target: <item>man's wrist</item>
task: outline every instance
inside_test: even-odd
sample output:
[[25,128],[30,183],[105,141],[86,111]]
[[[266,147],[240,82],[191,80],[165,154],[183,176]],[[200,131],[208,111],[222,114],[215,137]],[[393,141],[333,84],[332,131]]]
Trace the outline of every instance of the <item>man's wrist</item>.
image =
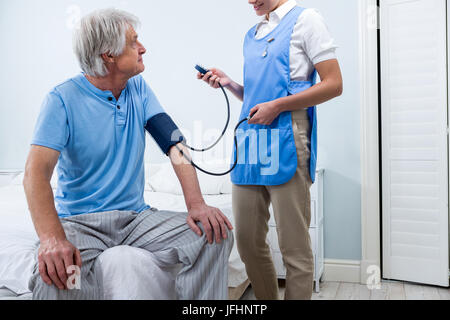
[[55,228],[46,230],[44,231],[42,230],[39,235],[39,238],[40,242],[53,241],[62,241],[67,240],[67,238],[64,230],[62,226],[55,226]]
[[206,205],[205,201],[203,200],[205,199],[199,199],[197,200],[196,200],[188,202],[187,206],[188,210],[190,210],[195,207]]
[[44,234],[39,237],[39,239],[41,243],[48,242],[58,242],[67,240],[65,234]]

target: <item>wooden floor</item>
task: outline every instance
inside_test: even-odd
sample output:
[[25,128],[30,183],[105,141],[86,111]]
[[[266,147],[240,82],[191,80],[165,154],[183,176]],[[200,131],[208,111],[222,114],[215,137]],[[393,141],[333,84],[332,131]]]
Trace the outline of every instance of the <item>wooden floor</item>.
[[[382,281],[380,289],[369,290],[366,285],[356,283],[336,282],[322,282],[320,286],[320,293],[313,293],[312,300],[450,300],[450,289],[446,288],[402,282],[392,281]],[[256,300],[254,293],[250,285],[241,298],[241,300]],[[280,280],[280,298],[284,299],[284,281]]]

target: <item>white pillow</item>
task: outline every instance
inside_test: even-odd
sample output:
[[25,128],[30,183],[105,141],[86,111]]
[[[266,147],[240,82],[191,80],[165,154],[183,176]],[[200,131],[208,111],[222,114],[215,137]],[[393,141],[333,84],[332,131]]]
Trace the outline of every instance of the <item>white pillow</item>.
[[144,190],[145,191],[154,191],[150,183],[150,179],[151,171],[152,167],[151,164],[146,162],[144,166],[145,177]]
[[[150,167],[157,167],[149,174],[149,182],[154,192],[160,192],[183,195],[181,185],[174,171],[171,163],[168,162],[163,164],[150,164]],[[229,175],[221,176],[214,176],[208,175],[198,170],[197,169],[197,174],[202,194],[209,195],[215,195],[227,193],[231,193],[231,184]],[[203,163],[198,163],[196,164],[207,171],[216,172],[224,172],[229,169],[229,165],[226,161],[221,161],[216,163],[207,162]]]
[[22,172],[16,176],[15,177],[11,182],[11,185],[20,185],[24,184],[22,182],[24,177],[24,173]]
[[[196,169],[201,189],[203,194],[213,195],[220,194],[231,194],[231,185],[230,174],[222,176],[215,176],[209,175],[200,171]],[[215,173],[220,173],[228,171],[230,168],[229,162],[223,161],[217,163],[200,163],[196,165],[207,171]]]
[[179,195],[183,195],[182,191],[181,186],[172,167],[170,163],[166,163],[164,164],[151,164],[150,166],[151,170],[149,178],[149,183],[153,191],[158,192],[169,193]]

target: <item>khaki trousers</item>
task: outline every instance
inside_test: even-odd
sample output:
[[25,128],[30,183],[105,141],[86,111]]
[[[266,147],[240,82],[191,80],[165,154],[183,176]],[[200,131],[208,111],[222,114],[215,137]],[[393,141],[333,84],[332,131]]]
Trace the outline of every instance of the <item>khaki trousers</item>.
[[266,242],[268,223],[270,217],[269,206],[272,203],[279,245],[286,268],[286,278],[285,299],[312,299],[314,264],[309,231],[311,217],[310,206],[310,188],[312,184],[309,172],[310,152],[310,143],[309,138],[310,126],[306,109],[292,112],[293,129],[297,151],[298,166],[292,179],[286,183],[278,186],[240,185],[233,185],[232,192],[233,211],[235,222],[235,237],[238,251],[245,265],[246,271],[257,299],[266,300],[275,300],[279,299],[277,278],[269,246]]

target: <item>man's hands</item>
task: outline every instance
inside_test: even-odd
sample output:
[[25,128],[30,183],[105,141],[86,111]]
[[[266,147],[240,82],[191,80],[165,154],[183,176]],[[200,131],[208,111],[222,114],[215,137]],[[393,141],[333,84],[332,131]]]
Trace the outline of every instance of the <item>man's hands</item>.
[[82,263],[81,258],[80,251],[67,240],[65,239],[61,240],[54,238],[51,238],[41,241],[38,256],[39,272],[44,282],[49,285],[53,284],[61,290],[67,289],[67,284],[68,276],[67,271],[69,267],[75,265],[81,268]]
[[224,214],[218,209],[214,207],[209,206],[204,203],[200,204],[191,206],[188,210],[189,216],[188,214],[187,222],[191,229],[200,236],[202,235],[202,231],[196,224],[197,221],[201,222],[204,228],[208,242],[211,244],[213,241],[213,231],[214,233],[216,242],[219,243],[221,242],[221,238],[226,239],[227,237],[227,232],[226,228],[232,230],[233,228],[230,222]]

